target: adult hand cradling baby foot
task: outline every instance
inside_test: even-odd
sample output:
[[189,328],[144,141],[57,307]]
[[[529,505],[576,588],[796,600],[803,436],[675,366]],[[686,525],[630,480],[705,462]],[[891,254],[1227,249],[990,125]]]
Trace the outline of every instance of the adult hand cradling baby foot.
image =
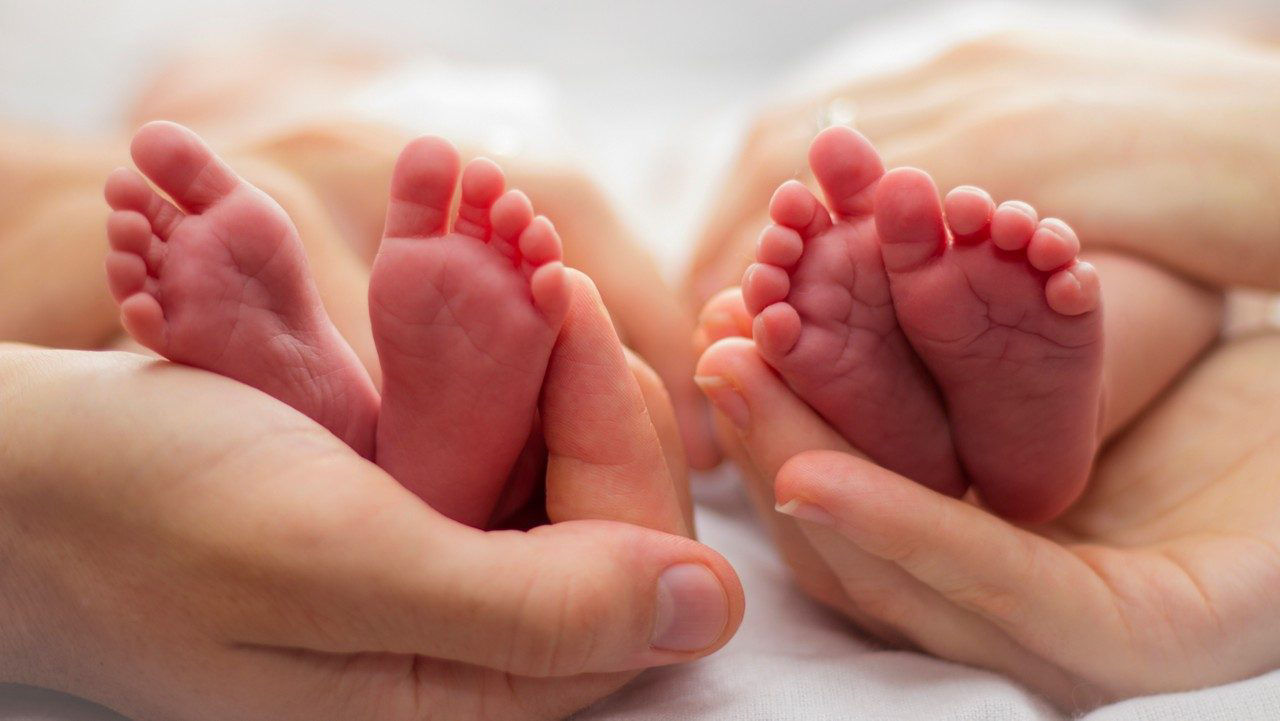
[[[1050,522],[1021,528],[999,514],[1025,517],[1025,494],[1064,463],[1023,464],[1039,436],[1061,451],[1075,437],[1031,420],[999,428],[1059,393],[1068,404],[1084,404],[1093,391],[1061,371],[1082,343],[1077,337],[1037,360],[1024,345],[1005,345],[1001,355],[1060,387],[1022,394],[1019,405],[1001,412],[994,400],[1010,383],[1000,370],[958,385],[935,353],[940,340],[961,341],[965,364],[983,357],[982,333],[969,333],[968,292],[981,297],[980,326],[1030,330],[1048,310],[1077,318],[1082,307],[1054,293],[1096,290],[1097,279],[1054,288],[1053,274],[1079,266],[1038,260],[1034,240],[1010,244],[986,192],[966,185],[947,195],[945,224],[935,185],[922,171],[900,168],[878,181],[865,159],[834,175],[822,143],[849,131],[825,131],[809,152],[810,166],[828,204],[822,207],[798,182],[777,186],[797,172],[812,134],[812,106],[766,120],[752,136],[696,259],[688,291],[698,301],[741,276],[744,288],[720,291],[701,310],[699,383],[717,407],[726,452],[747,471],[749,489],[802,588],[884,641],[1008,674],[1069,710],[1086,710],[1108,700],[1245,679],[1280,664],[1280,634],[1266,601],[1280,591],[1274,413],[1280,389],[1267,371],[1280,355],[1274,334],[1237,340],[1216,348],[1220,301],[1178,271],[1204,283],[1276,288],[1273,155],[1245,160],[1225,148],[1248,137],[1250,147],[1274,147],[1228,108],[1263,103],[1255,84],[1275,75],[1263,56],[1197,47],[1195,62],[1168,73],[1170,52],[1184,45],[1124,36],[1133,42],[1113,44],[1023,42],[1019,36],[982,37],[907,73],[852,84],[835,95],[858,102],[856,126],[882,146],[889,162],[918,164],[947,187],[975,183],[1079,221],[1080,238],[1054,220],[1055,234],[1094,261],[1106,292],[1103,400],[1091,444],[1105,441],[1080,500]],[[1017,279],[990,285],[964,257],[988,241],[999,246],[1002,272],[1028,264],[1046,300],[1000,318]],[[1199,73],[1224,79],[1207,108],[1231,133],[1184,143],[1192,116],[1179,110]],[[943,394],[951,430],[925,452],[908,446],[936,429],[910,377],[927,370],[926,394]],[[963,500],[934,452],[952,442],[977,493]],[[986,416],[966,416],[958,392],[991,394]],[[1189,176],[1163,170],[1189,153],[1208,160]],[[1122,140],[1127,123],[1144,142],[1122,151],[1092,140]],[[964,443],[988,442],[987,466],[964,457]],[[893,265],[935,276],[908,286],[896,280]],[[1003,488],[1023,487],[1013,507],[990,480],[993,471],[1004,474]],[[1124,92],[1098,93],[1137,84],[1156,94],[1136,104]],[[904,330],[910,344],[897,362],[884,363]],[[1094,102],[1063,106],[1063,84]],[[1017,103],[973,103],[999,89]],[[1179,379],[1178,367],[1207,349],[1210,354]],[[969,281],[959,286],[940,269],[957,265]],[[1135,292],[1144,287],[1163,299],[1150,307]],[[1050,94],[1030,91],[1048,77],[1058,83]],[[891,382],[865,384],[868,374],[890,372]],[[1078,407],[1046,417],[1059,423]]]
[[[1198,368],[1145,418],[1141,430],[1124,438],[1104,455],[1086,497],[1064,516],[1045,526],[1021,529],[968,502],[950,498],[867,461],[784,385],[745,338],[722,338],[704,354],[698,370],[722,414],[722,429],[731,454],[746,467],[754,495],[794,518],[768,513],[788,562],[811,595],[845,613],[885,641],[916,647],[951,660],[998,670],[1068,708],[1088,708],[1112,699],[1225,682],[1258,674],[1280,663],[1280,633],[1271,621],[1272,599],[1280,589],[1277,519],[1280,491],[1272,481],[1280,450],[1264,417],[1280,398],[1280,385],[1270,371],[1280,347],[1274,336],[1229,344]],[[732,317],[732,293],[713,300],[718,317]],[[721,326],[711,336],[741,335],[748,328]]]
[[0,566],[5,582],[0,668],[5,679],[76,691],[138,718],[278,719],[361,718],[557,718],[608,693],[645,667],[696,658],[724,644],[741,620],[743,601],[737,578],[720,555],[687,538],[678,459],[664,455],[658,441],[676,433],[665,398],[646,370],[634,376],[588,280],[571,273],[571,303],[564,331],[549,363],[542,417],[552,460],[546,477],[548,524],[527,532],[478,532],[440,516],[313,421],[249,387],[212,374],[123,354],[93,354],[7,346],[0,354],[4,480],[0,485]]

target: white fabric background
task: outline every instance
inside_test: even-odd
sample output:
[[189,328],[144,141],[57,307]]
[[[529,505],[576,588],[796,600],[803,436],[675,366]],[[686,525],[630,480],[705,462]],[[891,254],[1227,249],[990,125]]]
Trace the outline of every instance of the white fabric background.
[[[0,0],[0,117],[45,123],[79,131],[110,128],[148,63],[210,23],[220,29],[274,25],[303,18],[322,28],[335,20],[370,38],[387,38],[398,47],[426,47],[476,65],[440,71],[439,65],[407,64],[350,98],[342,111],[402,122],[417,129],[578,162],[598,177],[673,274],[686,254],[701,214],[751,111],[768,97],[822,82],[833,68],[883,69],[931,51],[948,38],[1016,20],[1034,25],[1048,16],[1020,5],[917,6],[889,18],[877,11],[890,3],[871,0],[824,0],[797,5],[756,0],[653,0],[541,2],[360,3],[359,14],[340,2],[208,0],[178,4],[156,0],[102,4]],[[649,671],[621,692],[578,715],[580,719],[750,720],[755,719],[980,719],[1056,721],[1063,716],[1033,695],[998,675],[911,653],[885,650],[863,640],[844,621],[805,599],[796,589],[746,503],[730,470],[697,481],[701,539],[726,555],[741,575],[748,594],[747,618],[735,639],[717,655],[694,664]],[[1279,673],[1215,689],[1128,701],[1097,710],[1088,720],[1151,719],[1229,720],[1280,719]],[[118,721],[120,717],[81,701],[35,689],[0,685],[0,721]],[[1146,13],[1162,3],[1133,1],[1102,9]],[[480,33],[504,54],[482,55],[467,42]]]

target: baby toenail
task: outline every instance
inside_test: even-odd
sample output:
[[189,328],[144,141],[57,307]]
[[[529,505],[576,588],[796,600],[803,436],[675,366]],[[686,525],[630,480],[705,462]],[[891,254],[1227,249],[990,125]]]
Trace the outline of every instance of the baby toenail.
[[716,376],[695,376],[694,381],[717,409],[733,423],[737,428],[744,430],[749,426],[749,408],[744,398],[727,378]]

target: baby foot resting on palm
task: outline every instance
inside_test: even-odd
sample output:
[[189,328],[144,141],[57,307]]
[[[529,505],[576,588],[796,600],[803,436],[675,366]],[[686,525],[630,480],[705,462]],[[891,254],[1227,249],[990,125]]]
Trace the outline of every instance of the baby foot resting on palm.
[[327,316],[309,270],[300,237],[284,210],[265,194],[240,178],[190,130],[172,123],[156,122],[139,129],[130,148],[137,167],[174,202],[159,196],[138,173],[123,168],[110,174],[104,192],[113,210],[107,224],[111,250],[106,257],[107,284],[120,307],[122,323],[136,341],[168,359],[224,375],[268,393],[318,421],[363,456],[373,458],[378,398],[371,380]]
[[507,477],[530,436],[548,360],[567,310],[569,298],[558,235],[546,217],[535,217],[529,200],[519,191],[504,191],[505,179],[499,167],[484,159],[472,161],[461,174],[461,197],[455,220],[450,210],[459,178],[459,153],[442,139],[422,138],[406,146],[394,169],[384,238],[374,263],[370,287],[370,313],[384,379],[377,463],[442,513],[471,525],[483,526],[490,518]]
[[140,343],[170,359],[226,375],[271,394],[319,421],[365,457],[375,457],[380,464],[444,514],[476,526],[487,522],[511,467],[528,439],[543,373],[568,302],[558,238],[546,219],[535,219],[527,200],[520,193],[504,193],[502,172],[489,161],[473,161],[463,175],[462,201],[454,232],[449,233],[451,203],[459,173],[457,152],[445,142],[429,138],[413,142],[403,153],[393,181],[387,233],[371,284],[371,315],[384,372],[382,408],[372,382],[326,315],[308,269],[302,243],[283,209],[237,176],[190,131],[170,123],[153,123],[140,130],[132,146],[136,164],[176,205],[159,196],[136,172],[116,171],[107,182],[106,195],[115,211],[109,220],[108,281],[127,329]]
[[823,206],[796,182],[779,188],[770,211],[776,223],[762,235],[758,260],[742,281],[744,301],[755,317],[754,334],[761,354],[801,397],[872,459],[944,492],[959,494],[968,476],[994,511],[1023,520],[1043,520],[1063,511],[1083,491],[1097,446],[1102,390],[1102,334],[1099,279],[1090,265],[1077,261],[1078,239],[1061,220],[1040,221],[1025,203],[1005,203],[998,208],[980,189],[959,188],[947,197],[946,218],[931,179],[919,170],[901,169],[884,174],[877,154],[864,138],[845,128],[831,128],[814,140],[809,161],[831,209]]
[[943,390],[959,457],[989,506],[1004,515],[1032,521],[1049,519],[1064,510],[1084,489],[1100,439],[1103,362],[1103,329],[1100,310],[1101,292],[1097,274],[1089,264],[1076,260],[1081,245],[1070,227],[1056,219],[1037,220],[1035,211],[1024,203],[1008,202],[997,208],[987,194],[975,188],[956,188],[946,199],[946,219],[932,180],[920,170],[900,169],[886,176],[877,195],[877,223],[898,317],[915,348]]
[[747,310],[754,315],[753,333],[759,352],[802,398],[857,447],[882,465],[949,495],[959,495],[967,487],[954,452],[941,398],[928,373],[913,350],[896,317],[875,226],[873,195],[884,172],[880,158],[869,144],[854,136],[826,134],[813,141],[809,162],[828,199],[825,207],[800,183],[792,181],[779,188],[771,201],[770,214],[774,222],[761,236],[757,260],[745,273],[741,290]]

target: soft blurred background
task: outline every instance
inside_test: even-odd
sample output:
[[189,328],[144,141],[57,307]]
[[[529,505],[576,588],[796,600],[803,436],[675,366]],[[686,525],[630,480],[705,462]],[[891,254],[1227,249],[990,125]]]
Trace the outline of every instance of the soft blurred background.
[[[0,0],[0,120],[87,133],[123,131],[130,105],[166,60],[194,47],[270,37],[278,44],[279,62],[285,65],[300,43],[336,39],[377,57],[439,59],[451,70],[419,91],[456,100],[463,118],[503,97],[498,114],[522,116],[537,129],[527,150],[570,157],[598,177],[620,203],[626,216],[670,266],[677,264],[723,158],[730,153],[747,118],[771,98],[822,78],[804,69],[883,65],[926,52],[936,34],[973,32],[1010,20],[1102,14],[1190,26],[1203,30],[1265,34],[1277,27],[1280,5],[1273,0],[1228,0],[1211,4],[1189,0],[1123,0],[1070,4],[905,2],[898,0],[808,0],[802,3],[755,0],[453,0],[436,3],[406,0]],[[885,24],[919,27],[919,48],[898,39],[886,47],[865,30]],[[446,133],[472,122],[423,118],[420,130]],[[287,107],[290,97],[259,99]],[[490,144],[508,145],[500,128]],[[818,62],[833,57],[848,59],[846,63]],[[365,92],[366,107],[380,102]]]

